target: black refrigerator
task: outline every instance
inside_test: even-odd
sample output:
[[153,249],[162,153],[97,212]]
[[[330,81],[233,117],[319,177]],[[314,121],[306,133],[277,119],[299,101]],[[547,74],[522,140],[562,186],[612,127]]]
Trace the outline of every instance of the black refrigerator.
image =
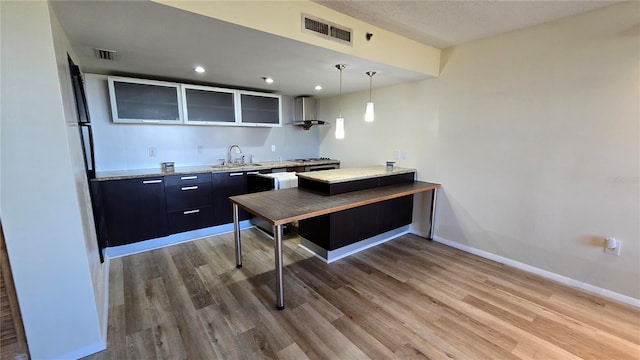
[[98,230],[100,227],[99,223],[100,219],[97,212],[97,199],[95,186],[95,162],[93,137],[87,100],[84,88],[84,81],[79,68],[68,55],[71,80],[77,113],[77,117],[80,140],[84,159],[84,163],[92,206],[92,209],[98,242],[100,261],[104,262],[104,257],[103,253],[105,246]]

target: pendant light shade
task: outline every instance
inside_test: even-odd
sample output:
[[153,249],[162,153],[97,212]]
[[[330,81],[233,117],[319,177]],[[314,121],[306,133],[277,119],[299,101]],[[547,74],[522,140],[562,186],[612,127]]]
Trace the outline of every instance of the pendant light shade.
[[342,71],[346,68],[346,64],[338,64],[334,66],[340,71],[339,104],[339,115],[336,121],[335,139],[344,139],[345,136],[344,119],[341,112],[342,108],[341,98],[342,86]]
[[340,117],[336,119],[336,123],[335,138],[338,139],[344,139],[345,135],[344,122],[344,118]]
[[372,102],[367,102],[366,106],[365,117],[365,121],[368,122],[373,122],[375,117],[374,110],[374,103]]
[[373,122],[375,117],[374,110],[374,104],[372,101],[372,77],[377,73],[374,71],[369,71],[365,73],[370,77],[369,96],[369,102],[367,102],[366,106],[365,117],[365,121],[368,122]]

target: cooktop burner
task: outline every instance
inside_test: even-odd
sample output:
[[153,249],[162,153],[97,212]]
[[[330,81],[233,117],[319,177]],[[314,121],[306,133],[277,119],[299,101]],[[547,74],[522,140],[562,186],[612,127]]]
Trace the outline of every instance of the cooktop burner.
[[313,161],[326,160],[331,160],[330,158],[326,157],[319,157],[317,158],[311,158],[299,159],[295,159],[292,161],[305,162]]

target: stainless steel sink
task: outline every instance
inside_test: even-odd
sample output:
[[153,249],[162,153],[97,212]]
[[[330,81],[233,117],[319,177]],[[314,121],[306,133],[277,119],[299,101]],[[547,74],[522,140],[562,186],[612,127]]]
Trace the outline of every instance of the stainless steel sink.
[[215,165],[211,165],[211,168],[219,170],[230,169],[237,169],[247,167],[256,167],[263,166],[262,164],[256,163],[246,163],[244,164],[235,164]]

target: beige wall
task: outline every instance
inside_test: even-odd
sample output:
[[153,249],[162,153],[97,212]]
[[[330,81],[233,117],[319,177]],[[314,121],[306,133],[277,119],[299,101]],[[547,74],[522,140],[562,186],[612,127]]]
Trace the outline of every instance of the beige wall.
[[[287,0],[273,1],[269,0],[215,1],[151,0],[156,2],[265,32],[343,53],[379,62],[400,68],[432,76],[438,76],[441,50],[409,39],[333,10],[309,0]],[[350,28],[353,34],[351,46],[328,40],[301,31],[301,13]],[[368,31],[375,34],[374,40],[368,42],[364,36]]]
[[70,155],[77,143],[70,140],[72,133],[67,122],[69,100],[62,92],[62,88],[68,88],[68,83],[59,72],[66,64],[54,47],[54,39],[65,38],[58,31],[55,19],[51,19],[48,2],[0,1],[1,22],[1,87],[1,183],[0,214],[31,357],[35,359],[64,359],[77,358],[103,349],[107,343],[101,333],[100,317],[91,270],[94,253],[88,253],[82,208],[74,175],[77,165]]
[[[374,90],[377,120],[374,124],[365,124],[362,119],[367,94],[359,93],[343,97],[347,136],[344,140],[334,140],[331,128],[321,131],[321,154],[340,158],[347,167],[381,162],[392,159],[394,150],[407,150],[407,159],[398,164],[417,167],[420,179],[441,182],[443,187],[438,204],[436,235],[443,239],[484,251],[629,297],[640,300],[640,204],[639,78],[640,38],[638,27],[639,2],[630,2],[531,28],[466,44],[443,52],[441,78]],[[609,236],[622,240],[622,253],[620,257],[603,254],[603,238]],[[338,112],[336,99],[321,102],[322,118],[333,119]],[[415,231],[423,233],[425,225],[419,221]]]
[[54,12],[50,10],[50,14],[60,89],[63,103],[64,115],[66,126],[66,137],[72,174],[73,174],[78,209],[82,225],[83,238],[90,271],[96,307],[99,317],[102,338],[106,341],[107,335],[108,297],[109,259],[105,257],[105,262],[101,263],[94,220],[87,176],[85,168],[82,148],[77,121],[77,113],[71,80],[70,70],[68,64],[68,55],[72,58],[75,64],[80,64],[72,49],[71,45]]

